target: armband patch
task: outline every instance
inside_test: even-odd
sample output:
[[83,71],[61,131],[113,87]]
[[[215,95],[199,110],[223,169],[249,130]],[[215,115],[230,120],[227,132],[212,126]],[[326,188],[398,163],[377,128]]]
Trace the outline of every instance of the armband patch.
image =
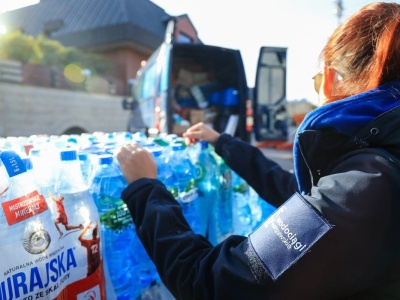
[[315,242],[316,242],[333,227],[316,212],[306,200],[300,194],[295,194],[290,198],[281,206],[262,224],[253,232],[249,236],[250,243],[254,251],[261,261],[263,266],[274,281],[284,272],[307,252]]

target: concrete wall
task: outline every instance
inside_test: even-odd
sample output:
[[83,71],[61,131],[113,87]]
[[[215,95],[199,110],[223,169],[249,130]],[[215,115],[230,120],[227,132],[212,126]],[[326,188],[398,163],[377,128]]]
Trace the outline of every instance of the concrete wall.
[[121,104],[122,100],[122,96],[117,96],[98,94],[90,94],[82,92],[70,91],[48,88],[44,88],[5,83],[0,83],[0,136],[4,137],[11,136],[27,136],[38,134],[60,135],[66,132],[72,128],[80,128],[84,132],[93,132],[97,131],[110,132],[126,131],[127,127],[129,111],[123,110]]

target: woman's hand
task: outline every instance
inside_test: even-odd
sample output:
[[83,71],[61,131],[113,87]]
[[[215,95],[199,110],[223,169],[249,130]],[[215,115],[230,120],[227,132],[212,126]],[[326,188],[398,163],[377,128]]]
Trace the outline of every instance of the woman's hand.
[[184,133],[183,132],[183,136],[186,140],[186,143],[189,145],[193,144],[199,141],[200,140],[206,141],[213,145],[215,145],[216,142],[220,135],[220,133],[219,133],[210,127],[201,122],[200,122],[191,127]]
[[116,157],[119,162],[121,169],[128,184],[138,179],[143,178],[157,179],[157,165],[152,154],[148,151],[141,147],[137,144],[129,144],[120,148],[116,153]]

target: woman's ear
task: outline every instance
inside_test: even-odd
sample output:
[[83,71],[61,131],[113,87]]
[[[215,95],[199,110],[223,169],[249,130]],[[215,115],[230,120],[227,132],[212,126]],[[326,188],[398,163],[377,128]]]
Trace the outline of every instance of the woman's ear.
[[332,97],[334,93],[334,87],[335,77],[336,75],[335,70],[327,66],[325,66],[324,69],[324,73],[323,90],[325,97],[328,98]]

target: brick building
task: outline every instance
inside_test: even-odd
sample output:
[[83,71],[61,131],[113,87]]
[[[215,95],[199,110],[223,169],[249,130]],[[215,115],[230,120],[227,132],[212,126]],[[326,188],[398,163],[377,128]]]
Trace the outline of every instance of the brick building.
[[106,80],[112,88],[108,89],[109,93],[120,95],[130,95],[129,81],[134,78],[137,71],[141,65],[163,41],[166,27],[169,20],[174,17],[177,21],[174,34],[175,42],[200,43],[197,32],[188,15],[174,16],[169,15],[160,7],[149,0],[42,0],[37,4],[0,14],[0,22],[9,30],[19,29],[28,35],[37,36],[42,33],[57,41],[61,42],[64,46],[77,48],[106,56],[114,63],[114,71]]

